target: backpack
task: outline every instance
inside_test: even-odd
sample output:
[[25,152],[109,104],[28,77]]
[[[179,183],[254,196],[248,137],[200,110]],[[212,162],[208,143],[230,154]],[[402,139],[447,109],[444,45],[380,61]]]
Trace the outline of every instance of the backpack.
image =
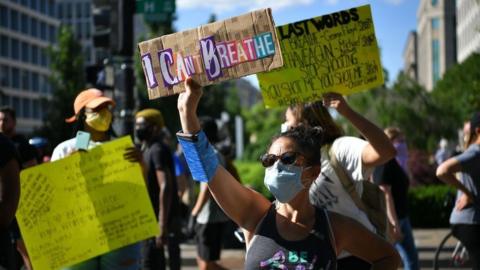
[[356,191],[355,186],[343,167],[339,163],[331,147],[329,153],[330,159],[330,163],[341,183],[344,189],[345,189],[359,209],[366,213],[369,220],[374,226],[376,230],[376,233],[385,239],[389,240],[389,224],[387,216],[385,196],[382,190],[375,184],[367,180],[361,180],[363,191],[361,198]]

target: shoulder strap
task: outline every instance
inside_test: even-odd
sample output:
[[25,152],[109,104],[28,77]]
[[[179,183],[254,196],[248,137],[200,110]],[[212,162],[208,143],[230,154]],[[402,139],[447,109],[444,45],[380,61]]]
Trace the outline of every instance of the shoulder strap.
[[361,200],[360,197],[356,191],[355,186],[353,182],[348,176],[344,169],[339,163],[333,151],[333,145],[332,145],[329,150],[330,163],[341,183],[344,188],[350,196],[359,209],[360,209],[365,212],[366,212],[366,210],[365,206]]

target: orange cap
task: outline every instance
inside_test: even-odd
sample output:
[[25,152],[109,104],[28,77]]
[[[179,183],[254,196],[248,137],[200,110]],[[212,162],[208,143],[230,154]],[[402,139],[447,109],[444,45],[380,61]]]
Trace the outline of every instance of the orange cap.
[[103,104],[108,103],[115,106],[115,102],[109,98],[104,96],[102,91],[94,88],[90,88],[79,93],[75,99],[74,104],[74,109],[75,115],[65,120],[67,123],[71,123],[76,120],[76,116],[84,107],[94,109],[98,107]]

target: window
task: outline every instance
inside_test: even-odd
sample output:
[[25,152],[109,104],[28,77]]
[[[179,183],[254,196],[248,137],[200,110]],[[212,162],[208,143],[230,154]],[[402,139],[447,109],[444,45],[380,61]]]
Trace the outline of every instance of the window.
[[91,28],[90,21],[86,21],[85,23],[84,21],[85,37],[85,38],[89,39],[91,36],[91,31],[90,26]]
[[85,2],[84,5],[85,10],[84,11],[85,17],[88,17],[86,18],[90,17],[91,11],[90,3],[89,2]]
[[31,8],[36,11],[38,11],[38,0],[32,0],[31,3]]
[[16,39],[12,39],[11,42],[11,53],[12,59],[16,60],[20,60],[20,52],[19,41]]
[[40,0],[40,9],[41,13],[46,14],[47,12],[46,0]]
[[31,85],[32,89],[34,92],[38,92],[40,88],[39,81],[39,77],[38,73],[32,72],[31,75],[32,80],[31,81]]
[[26,7],[29,7],[29,1],[27,0],[21,0],[21,4]]
[[438,30],[440,25],[440,19],[437,17],[433,18],[431,20],[431,26],[433,30]]
[[19,115],[17,116],[21,117],[24,116],[20,114],[22,114],[21,108],[20,101],[18,97],[13,97],[12,100],[12,105],[15,111],[18,112]]
[[29,47],[30,47],[28,43],[22,42],[21,43],[22,57],[22,61],[26,62],[30,62],[30,56]]
[[29,34],[29,31],[28,26],[29,20],[26,14],[22,14],[21,17],[20,24],[21,32],[25,34]]
[[38,64],[39,61],[38,56],[39,52],[37,51],[39,50],[37,46],[33,45],[32,44],[31,55],[31,63],[36,64]]
[[7,106],[11,106],[10,99],[11,99],[10,96],[5,95],[3,96],[3,100],[2,104],[3,103],[2,105]]
[[72,6],[70,2],[67,2],[64,7],[66,10],[65,9],[65,14],[66,18],[72,18],[72,8],[71,8]]
[[7,16],[8,11],[6,7],[4,6],[0,6],[0,26],[8,28],[8,14]]
[[31,118],[31,112],[30,108],[31,104],[30,99],[25,98],[23,99],[22,100],[23,114],[24,118]]
[[63,19],[64,17],[64,13],[63,9],[64,7],[64,3],[61,3],[61,2],[57,4],[57,12],[59,19]]
[[41,49],[40,52],[40,64],[45,67],[49,66],[48,65],[47,58],[46,49]]
[[9,67],[4,65],[0,65],[0,86],[8,87],[10,86],[9,79],[9,73],[10,69]]
[[10,23],[11,29],[15,31],[19,31],[19,16],[17,11],[13,10],[11,10],[10,19]]
[[432,77],[434,84],[440,79],[440,47],[439,40],[435,39],[433,40],[432,41]]
[[51,25],[49,27],[49,33],[50,41],[51,43],[55,43],[56,39],[56,34],[55,27]]
[[436,6],[438,4],[438,0],[431,0],[431,4],[432,6]]
[[82,29],[83,29],[82,25],[83,26],[82,22],[78,21],[77,21],[75,29],[75,35],[77,39],[82,39],[83,33]]
[[7,36],[1,35],[0,36],[0,55],[3,57],[8,57],[9,55],[9,38]]
[[41,39],[46,41],[47,39],[47,27],[46,23],[42,22],[40,24],[40,37]]
[[27,70],[22,70],[21,74],[22,80],[22,89],[27,90],[27,91],[31,89],[30,80],[30,72]]
[[40,103],[39,105],[40,101],[37,99],[33,100],[32,101],[32,114],[33,118],[37,119],[41,119],[40,110]]
[[12,68],[12,88],[19,89],[20,87],[20,72],[18,68]]
[[48,0],[48,14],[53,17],[55,17],[55,2],[52,0]]
[[76,16],[77,18],[81,18],[85,16],[83,13],[84,9],[83,11],[82,6],[83,3],[81,2],[77,2],[76,5],[76,10],[75,8]]
[[30,20],[30,32],[31,36],[36,37],[40,36],[39,35],[38,26],[38,21],[36,19],[32,18]]

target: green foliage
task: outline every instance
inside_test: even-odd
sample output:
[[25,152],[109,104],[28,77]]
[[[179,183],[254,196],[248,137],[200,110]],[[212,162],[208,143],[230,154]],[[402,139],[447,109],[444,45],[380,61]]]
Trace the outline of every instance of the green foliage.
[[235,161],[235,165],[242,180],[242,184],[252,188],[258,192],[262,194],[267,198],[272,199],[273,197],[264,184],[264,176],[265,170],[262,165],[258,162],[248,161]]
[[449,217],[454,204],[455,191],[452,187],[444,185],[431,185],[429,186],[425,186],[413,188],[409,190],[408,198],[410,219],[413,227],[426,228],[434,228],[449,227]]
[[246,160],[257,160],[267,149],[272,137],[280,132],[280,126],[284,119],[284,108],[265,109],[263,102],[261,102],[252,107],[250,110],[245,110],[241,113],[244,119],[246,132],[246,137],[250,141],[245,145],[244,158]]
[[473,54],[462,63],[450,68],[444,75],[442,80],[438,81],[434,89],[433,94],[436,103],[444,109],[444,116],[454,119],[456,125],[449,128],[450,132],[453,132],[458,127],[462,126],[463,121],[469,119],[471,115],[474,111],[480,111],[480,54],[477,53]]
[[73,102],[77,94],[81,91],[85,89],[85,83],[83,61],[83,57],[81,53],[81,46],[76,40],[70,28],[64,26],[59,29],[58,43],[56,47],[50,47],[47,52],[51,59],[50,68],[52,73],[49,79],[52,86],[52,95],[51,99],[44,100],[47,111],[43,126],[39,132],[44,136],[48,138],[52,145],[56,145],[66,139],[72,137],[72,125],[65,123],[65,119],[73,115]]

